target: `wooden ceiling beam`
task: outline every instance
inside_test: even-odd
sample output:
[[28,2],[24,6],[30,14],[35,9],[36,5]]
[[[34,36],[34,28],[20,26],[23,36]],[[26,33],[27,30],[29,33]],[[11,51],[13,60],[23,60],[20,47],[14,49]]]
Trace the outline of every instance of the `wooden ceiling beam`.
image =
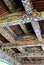
[[17,47],[17,48],[21,53],[26,54],[25,50],[21,47]]
[[29,33],[25,25],[23,24],[20,25],[20,26],[23,31],[25,34],[29,34]]
[[32,5],[31,0],[21,0],[22,3],[24,7],[27,14],[31,15],[33,11],[32,12],[33,8]]
[[[29,16],[28,19],[25,20],[29,22],[30,21],[35,32],[35,33],[39,41],[42,41],[42,36],[41,35],[40,27],[38,22],[38,20],[41,20],[39,18],[41,18],[41,17],[39,17],[40,15],[38,12],[33,12],[33,14],[36,14],[31,16],[32,19],[31,19],[31,22],[29,18],[31,17]],[[28,34],[28,32],[26,28],[25,25],[20,25],[21,28],[21,27],[25,34]],[[8,19],[10,17],[11,18],[11,16],[13,15],[14,16],[15,15],[15,18],[17,14],[8,15],[7,17],[8,20],[10,20]],[[8,27],[8,25],[12,25],[12,23],[11,24],[7,23],[7,25],[6,25]],[[21,23],[23,24],[24,21],[22,20]],[[19,17],[21,19],[22,18],[22,14],[21,14],[21,17]],[[1,20],[0,21],[3,21],[3,19]],[[37,15],[37,18],[36,18],[36,15]],[[2,23],[1,25],[3,25]],[[18,20],[20,21],[19,19]],[[14,19],[14,17],[13,18]],[[35,25],[33,26],[33,25]],[[38,29],[36,30],[36,29]],[[37,32],[39,32],[37,33]],[[43,14],[43,13],[42,13]],[[18,17],[17,17],[18,18]],[[5,18],[6,19],[6,18]],[[17,20],[17,19],[16,19]],[[22,21],[23,21],[23,22]],[[3,22],[2,22],[3,23]],[[18,22],[17,22],[18,23]],[[16,23],[15,23],[16,24]],[[13,24],[14,25],[14,24]],[[37,25],[36,25],[37,24]],[[39,34],[38,34],[39,33]]]
[[44,46],[44,41],[42,42],[37,41],[39,40],[35,40],[31,41],[16,41],[13,43],[5,43],[7,44],[3,43],[2,47],[5,48],[12,48],[20,47],[24,47],[28,46],[26,47],[37,46]]
[[[34,17],[38,19],[38,20],[42,20],[44,18],[41,11],[41,15],[40,16],[42,17],[36,17],[39,16],[40,13],[35,11],[33,11],[33,14],[31,16],[26,14],[25,12],[17,12],[13,14],[10,14],[6,16],[0,17],[0,24],[3,25],[1,24],[9,26],[21,24],[27,23],[31,22]],[[44,13],[44,12],[43,11],[43,13]],[[22,18],[23,18],[23,19],[22,20]]]
[[35,33],[39,41],[42,41],[42,37],[40,27],[38,21],[34,20],[31,22],[31,23]]
[[0,27],[0,34],[6,38],[9,42],[14,43],[15,41],[14,37],[12,36],[10,31],[7,29],[6,30],[6,26],[4,29],[1,25]]

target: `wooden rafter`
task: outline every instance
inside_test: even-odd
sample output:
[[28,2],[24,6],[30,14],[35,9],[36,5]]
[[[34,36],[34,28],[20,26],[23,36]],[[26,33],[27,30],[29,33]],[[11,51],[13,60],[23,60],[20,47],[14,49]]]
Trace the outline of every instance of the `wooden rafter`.
[[15,41],[14,37],[10,34],[12,33],[8,33],[10,32],[8,29],[4,28],[1,26],[0,27],[0,34],[6,38],[9,42],[14,43]]

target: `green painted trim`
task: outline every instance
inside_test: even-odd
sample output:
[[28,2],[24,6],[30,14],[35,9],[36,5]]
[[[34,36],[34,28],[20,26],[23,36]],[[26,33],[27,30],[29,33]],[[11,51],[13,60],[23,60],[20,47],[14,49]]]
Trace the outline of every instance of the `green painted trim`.
[[44,21],[44,12],[41,12],[41,16]]
[[16,21],[6,22],[0,22],[0,24],[7,24],[12,23],[16,23],[22,20],[14,20]]

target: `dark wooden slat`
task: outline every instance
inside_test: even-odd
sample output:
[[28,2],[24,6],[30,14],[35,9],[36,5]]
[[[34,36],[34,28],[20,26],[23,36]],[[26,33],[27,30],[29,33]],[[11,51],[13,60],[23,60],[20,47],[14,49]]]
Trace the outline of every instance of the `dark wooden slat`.
[[0,34],[0,40],[4,43],[8,43],[10,42],[6,39]]

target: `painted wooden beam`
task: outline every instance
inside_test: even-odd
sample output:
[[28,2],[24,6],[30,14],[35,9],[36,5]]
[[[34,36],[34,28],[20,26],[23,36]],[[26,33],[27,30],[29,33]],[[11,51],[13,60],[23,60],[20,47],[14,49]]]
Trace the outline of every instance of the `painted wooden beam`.
[[[7,52],[7,54],[9,54],[10,56],[12,56],[13,52],[15,57],[15,56],[19,58],[20,57],[21,58],[22,57],[23,58],[24,56],[27,56],[27,58],[33,58],[33,57],[36,57],[36,58],[44,58],[43,56],[44,56],[44,51],[41,51],[41,52],[39,51],[39,52],[31,52],[32,53],[28,52],[27,54],[24,54],[23,56],[20,55],[19,57],[15,55],[15,52],[10,48],[7,50],[7,47],[6,49],[5,52]],[[8,51],[10,51],[8,52]],[[39,55],[41,55],[39,56]],[[3,51],[3,50],[2,51]],[[22,52],[22,51],[21,52]],[[12,54],[11,53],[12,53]],[[43,53],[43,54],[42,53]],[[41,54],[42,54],[42,55]],[[32,57],[31,56],[32,56]]]
[[[36,58],[35,60],[38,58],[39,59],[39,58],[44,60],[44,57],[42,57],[40,56],[38,57],[36,56],[36,57],[33,56],[33,57],[29,55],[29,56],[25,56],[28,58],[29,57],[32,64],[32,60],[31,60],[32,58]],[[11,57],[12,56],[13,59],[13,52],[15,57],[15,54],[14,51],[11,51],[11,49],[7,49],[12,52],[11,53],[8,52],[7,54],[9,53]],[[19,63],[20,63],[21,60],[21,58],[24,58],[24,56],[20,57]],[[18,62],[18,60],[19,58],[16,58],[14,57],[14,60],[16,60]],[[44,54],[44,52],[39,52],[39,53],[37,53],[37,55],[42,53]],[[33,53],[30,54],[33,55]],[[6,51],[5,52],[6,52]],[[36,53],[36,52],[35,52]],[[16,63],[17,64],[17,63]],[[19,64],[18,64],[19,65]],[[38,65],[38,64],[37,65]]]
[[31,23],[35,33],[39,41],[42,41],[42,37],[40,27],[38,21],[34,20],[31,22]]
[[26,13],[30,15],[31,13],[32,15],[32,9],[33,9],[32,5],[31,0],[21,0],[22,3],[25,9]]
[[3,44],[3,43],[0,39],[0,48]]
[[[44,55],[44,51],[41,52],[34,52],[34,53],[32,52],[32,53],[28,53],[29,56],[27,56],[25,55],[21,57],[21,55],[17,58],[17,55],[15,59],[15,52],[14,51],[12,51],[12,49],[8,49],[8,50],[6,49],[5,53],[7,53],[7,55],[9,54],[9,56],[6,56],[6,59],[11,57],[13,59],[13,57],[14,57],[14,60],[12,60],[12,62],[15,60],[16,65],[18,64],[19,65],[21,61],[21,58],[27,57],[28,58],[29,57],[32,64],[32,60],[31,60],[32,58],[36,58],[37,59],[37,58],[43,59],[44,60],[44,56],[42,56],[42,53]],[[2,55],[3,55],[3,57],[5,58],[4,54],[1,55],[0,53],[1,57],[2,57]],[[18,63],[18,59],[20,59]],[[8,52],[8,50],[11,52]],[[38,57],[38,55],[40,56]],[[33,63],[32,65],[34,65]],[[13,55],[14,54],[14,56]],[[4,52],[4,51],[3,52]],[[10,56],[10,57],[9,57]],[[19,58],[20,57],[20,58]],[[26,64],[25,65],[26,65]],[[31,65],[31,64],[30,64]],[[37,65],[38,65],[38,64]]]
[[34,41],[17,41],[13,43],[5,43],[7,44],[3,43],[2,48],[11,48],[22,47],[26,47],[37,46],[44,46],[44,42],[41,42],[37,40],[32,40]]
[[[3,25],[6,25],[8,27],[8,26],[12,26],[12,25],[25,24],[25,23],[28,23],[31,22],[31,21],[35,17],[40,21],[40,20],[44,20],[44,16],[41,14],[44,13],[44,12],[40,12],[41,15],[40,15],[40,17],[37,17],[38,15],[37,15],[37,12],[34,12],[32,15],[32,16],[30,16],[24,13],[24,12],[17,12],[13,14],[10,14],[6,16],[0,17],[0,25],[4,24]],[[22,17],[24,17],[24,19],[22,20]],[[37,16],[35,16],[36,14]],[[34,16],[33,15],[34,15]]]
[[0,34],[6,38],[9,42],[14,43],[15,41],[14,37],[12,36],[9,30],[0,26]]
[[29,59],[32,64],[33,62],[31,58],[27,58]]
[[44,52],[44,45],[42,46],[41,46]]
[[[41,30],[40,32],[40,27],[37,21],[34,22],[33,20],[31,23],[36,35],[39,41],[42,41]],[[32,6],[30,2],[30,0],[29,1],[27,0],[21,0],[25,9],[27,14],[31,14],[30,13],[32,14],[33,10],[32,12],[32,7],[30,6]]]
[[13,37],[14,37],[16,41],[18,37],[15,33],[16,32],[13,32],[10,28],[10,27],[3,26],[5,27],[3,28],[5,28],[9,31],[11,32],[9,32],[12,36]]
[[0,39],[0,44],[2,44],[3,43]]
[[[43,54],[44,55],[44,51],[41,52],[35,52],[33,53],[33,52],[32,53],[28,53],[28,56],[26,55],[21,56],[21,55],[19,57],[15,55],[15,52],[12,49],[6,49],[5,53],[9,54],[9,56],[10,56],[15,59],[14,60],[17,60],[15,61],[16,65],[19,59],[19,64],[18,65],[21,64],[21,60],[22,60],[22,58],[26,57],[31,60],[30,61],[32,62],[30,64],[33,63],[33,61],[32,58],[34,58],[36,60],[36,59],[41,59],[41,60],[44,60],[44,56],[40,55]],[[8,50],[10,51],[8,52]],[[38,55],[39,55],[39,58]],[[4,52],[4,51],[3,52]],[[13,55],[14,55],[14,56]],[[17,61],[17,62],[16,62]]]
[[15,12],[15,7],[13,5],[17,6],[16,5],[14,1],[13,3],[13,0],[9,1],[11,0],[3,0],[5,4],[8,8],[10,12]]
[[23,31],[25,34],[29,34],[29,33],[25,25],[23,24],[20,25],[20,26]]
[[17,47],[17,48],[21,53],[26,54],[25,50],[21,47]]
[[[31,58],[36,57],[40,58],[44,57],[44,51],[40,51],[42,52],[33,52],[29,53],[31,52],[27,53],[27,55],[24,55],[22,56],[23,55],[17,56],[21,58],[26,57]],[[41,54],[42,54],[42,55],[41,56]]]
[[[0,58],[5,60],[9,62],[13,65],[20,65],[20,64],[17,60],[16,58],[11,57],[11,54],[9,53],[7,53],[7,48],[6,51],[0,50]],[[9,49],[9,51],[10,51],[10,50]],[[9,55],[8,56],[8,54],[9,54]]]

